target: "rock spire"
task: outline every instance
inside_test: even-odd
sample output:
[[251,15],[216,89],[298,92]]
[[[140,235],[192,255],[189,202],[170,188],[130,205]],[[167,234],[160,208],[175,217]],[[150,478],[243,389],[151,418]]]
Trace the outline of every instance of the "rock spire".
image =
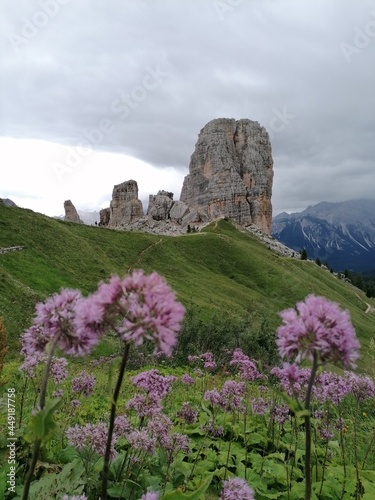
[[245,225],[254,224],[270,235],[272,220],[272,207],[271,202],[273,171],[272,149],[267,131],[257,122],[246,119],[237,120],[221,118],[210,121],[200,132],[196,146],[191,158],[189,169],[189,174],[185,177],[181,193],[180,200],[190,207],[198,210],[202,217],[209,220],[224,216],[234,219],[238,224]]
[[83,224],[83,222],[80,218],[76,209],[71,200],[66,200],[64,203],[64,208],[65,212],[64,221],[71,222],[79,223]]

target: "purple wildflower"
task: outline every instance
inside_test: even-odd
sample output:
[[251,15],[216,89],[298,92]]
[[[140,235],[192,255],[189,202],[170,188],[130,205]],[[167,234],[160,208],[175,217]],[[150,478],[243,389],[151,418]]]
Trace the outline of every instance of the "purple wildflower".
[[289,416],[289,407],[286,405],[277,405],[275,404],[272,408],[270,414],[270,418],[275,421],[281,425],[283,425],[288,418]]
[[82,370],[77,377],[72,380],[72,389],[74,393],[82,394],[86,397],[90,396],[93,392],[94,388],[96,384],[96,379],[92,374],[88,374],[85,370]]
[[221,395],[219,391],[215,389],[213,390],[207,390],[204,394],[204,400],[208,401],[213,405],[220,405],[221,401]]
[[268,403],[265,399],[261,398],[252,398],[251,402],[252,410],[253,413],[259,415],[265,415],[269,408],[269,404]]
[[350,391],[350,386],[345,378],[337,374],[330,372],[323,372],[317,376],[316,383],[313,389],[315,398],[320,402],[323,403],[327,401],[331,402],[337,406]]
[[224,432],[223,426],[215,427],[213,420],[210,420],[207,425],[203,425],[202,424],[201,429],[213,438],[215,438],[223,436]]
[[25,373],[28,377],[33,378],[35,375],[35,369],[41,360],[42,356],[43,355],[38,352],[36,352],[31,355],[27,355],[25,358],[24,362],[20,365],[19,369]]
[[253,381],[257,378],[261,378],[261,375],[257,369],[255,364],[248,356],[243,353],[241,349],[235,349],[232,359],[229,364],[232,366],[237,365],[240,371],[240,375],[243,380]]
[[195,379],[193,378],[188,374],[183,374],[181,377],[181,382],[186,385],[191,385],[195,384]]
[[136,394],[133,398],[129,399],[126,403],[126,408],[135,411],[140,418],[148,416],[148,417],[156,415],[162,411],[161,399],[153,394],[148,396],[144,394]]
[[143,494],[140,500],[158,500],[159,498],[159,494],[156,492],[148,492],[144,494]]
[[50,367],[50,371],[55,383],[58,384],[63,380],[67,378],[68,374],[66,368],[68,364],[68,361],[64,358],[52,357],[51,365]]
[[318,355],[322,362],[340,362],[345,366],[353,366],[359,355],[358,350],[360,346],[350,319],[349,313],[340,309],[338,305],[322,297],[310,295],[302,302],[297,303],[296,309],[287,309],[279,313],[284,323],[277,329],[277,344],[280,356],[289,359],[295,358],[298,363],[305,358],[313,359],[314,353]]
[[54,393],[52,393],[52,397],[56,398],[64,396],[63,395],[63,390],[61,389],[57,389],[59,390],[54,391]]
[[224,481],[223,490],[219,500],[254,500],[254,492],[250,487],[245,480],[237,477]]
[[196,420],[198,413],[194,411],[189,402],[184,402],[180,411],[177,412],[177,416],[181,418],[183,420],[188,424],[193,424]]
[[162,446],[169,442],[170,436],[170,432],[173,426],[173,423],[169,417],[162,413],[160,413],[155,415],[152,419],[150,419],[147,425],[147,430],[150,434],[150,435],[156,439],[158,443]]
[[296,364],[292,364],[284,363],[282,368],[276,367],[273,368],[270,373],[278,377],[281,385],[288,395],[298,397],[304,396],[311,374],[311,370],[306,368],[300,368]]
[[76,290],[62,289],[59,294],[54,294],[43,303],[36,304],[36,313],[31,327],[25,331],[22,337],[22,347],[21,354],[28,356],[37,353],[44,353],[47,344],[52,341],[56,341],[59,348],[66,354],[79,356],[89,353],[94,345],[98,344],[98,337],[83,331],[77,331],[74,327],[74,323],[77,307],[83,300],[80,292]]
[[127,436],[127,440],[134,450],[139,451],[143,451],[149,454],[153,454],[155,449],[156,442],[155,438],[149,435],[146,429],[139,429],[130,432]]
[[216,367],[217,366],[215,360],[214,362],[214,357],[212,352],[205,352],[207,353],[203,353],[199,356],[204,360],[203,368],[207,369],[208,370],[214,370]]
[[[79,450],[84,448],[88,448],[104,457],[106,448],[108,429],[106,425],[102,422],[95,424],[90,423],[83,426],[76,425],[67,429],[66,434],[68,438],[68,442]],[[115,459],[116,453],[114,446],[117,440],[117,436],[115,433],[112,438],[111,449],[111,460]]]
[[154,369],[141,373],[131,378],[132,382],[135,386],[143,389],[149,394],[153,394],[161,398],[167,395],[170,392],[173,382],[178,379],[174,376],[164,376],[160,375],[159,370]]
[[93,334],[100,334],[105,326],[113,328],[124,342],[134,341],[135,345],[142,345],[145,339],[154,340],[156,344],[155,353],[158,349],[169,357],[177,341],[176,334],[179,330],[184,314],[184,307],[176,301],[175,295],[163,278],[155,272],[148,276],[144,275],[143,271],[139,270],[121,280],[118,276],[113,276],[108,283],[100,283],[97,291],[82,302],[77,309],[76,326],[78,331],[87,331]]
[[114,431],[116,435],[120,436],[125,434],[129,432],[132,428],[131,424],[128,419],[125,415],[120,415],[116,417],[114,424]]
[[354,396],[356,400],[361,401],[374,397],[375,393],[375,386],[374,382],[370,377],[363,375],[357,375],[352,372],[345,372],[345,378],[350,391]]

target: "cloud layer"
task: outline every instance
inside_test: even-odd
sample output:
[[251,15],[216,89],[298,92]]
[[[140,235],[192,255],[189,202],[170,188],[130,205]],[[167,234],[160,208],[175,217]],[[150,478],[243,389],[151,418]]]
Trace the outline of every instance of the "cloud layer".
[[[109,195],[114,184],[134,177],[141,184],[151,170],[158,172],[160,181],[151,192],[179,183],[186,174],[199,130],[210,120],[217,117],[246,118],[259,121],[271,135],[275,170],[273,203],[275,212],[299,210],[319,201],[338,201],[354,198],[374,198],[375,114],[373,61],[375,57],[375,4],[371,0],[299,2],[295,0],[203,0],[196,2],[185,0],[80,0],[20,0],[13,2],[2,2],[1,22],[2,42],[0,136],[39,140],[36,156],[43,157],[44,169],[35,171],[20,196],[43,196],[43,185],[51,187],[80,206],[90,201],[90,194],[101,188],[104,196]],[[11,148],[0,152],[5,170],[2,196],[20,191],[13,177],[28,177],[32,162],[12,158]],[[63,145],[60,150],[46,153],[47,142]],[[101,167],[96,164],[104,153],[112,153]],[[124,172],[119,171],[118,155],[123,155]],[[131,163],[135,158],[133,170],[124,166]]]

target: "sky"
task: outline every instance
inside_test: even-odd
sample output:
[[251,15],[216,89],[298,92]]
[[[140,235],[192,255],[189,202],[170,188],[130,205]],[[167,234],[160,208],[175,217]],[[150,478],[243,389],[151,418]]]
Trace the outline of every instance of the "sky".
[[0,197],[12,199],[16,204],[51,216],[63,214],[63,202],[69,198],[79,210],[98,210],[109,205],[114,185],[134,178],[138,183],[140,196],[146,210],[149,195],[163,189],[173,192],[178,199],[199,132],[210,120],[220,117],[255,120],[267,129],[271,140],[274,161],[273,214],[299,211],[321,201],[335,202],[359,198],[375,199],[375,0],[29,0],[0,0]]

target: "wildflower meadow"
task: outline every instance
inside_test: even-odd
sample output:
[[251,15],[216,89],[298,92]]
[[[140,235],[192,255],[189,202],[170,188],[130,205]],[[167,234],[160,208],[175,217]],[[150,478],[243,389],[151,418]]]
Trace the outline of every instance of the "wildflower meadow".
[[[355,373],[360,346],[348,312],[323,297],[310,295],[291,308],[280,312],[280,325],[275,334],[279,363],[270,365],[238,347],[233,349],[223,345],[220,353],[190,351],[183,362],[174,360],[185,310],[165,280],[155,272],[149,275],[139,270],[125,277],[112,276],[108,282],[100,282],[96,291],[85,297],[77,290],[63,290],[37,305],[33,322],[21,337],[23,362],[19,367],[11,363],[3,368],[2,385],[8,388],[8,402],[14,400],[14,409],[8,413],[1,445],[2,457],[10,457],[10,442],[15,449],[11,464],[6,458],[0,470],[0,498],[26,500],[38,499],[89,500],[124,499],[128,500],[275,499],[288,500],[375,499],[375,384],[370,376]],[[107,337],[115,338],[119,348],[117,354],[95,358],[91,353]],[[135,370],[131,365],[132,355],[146,345],[150,345],[152,355],[144,366]]]

